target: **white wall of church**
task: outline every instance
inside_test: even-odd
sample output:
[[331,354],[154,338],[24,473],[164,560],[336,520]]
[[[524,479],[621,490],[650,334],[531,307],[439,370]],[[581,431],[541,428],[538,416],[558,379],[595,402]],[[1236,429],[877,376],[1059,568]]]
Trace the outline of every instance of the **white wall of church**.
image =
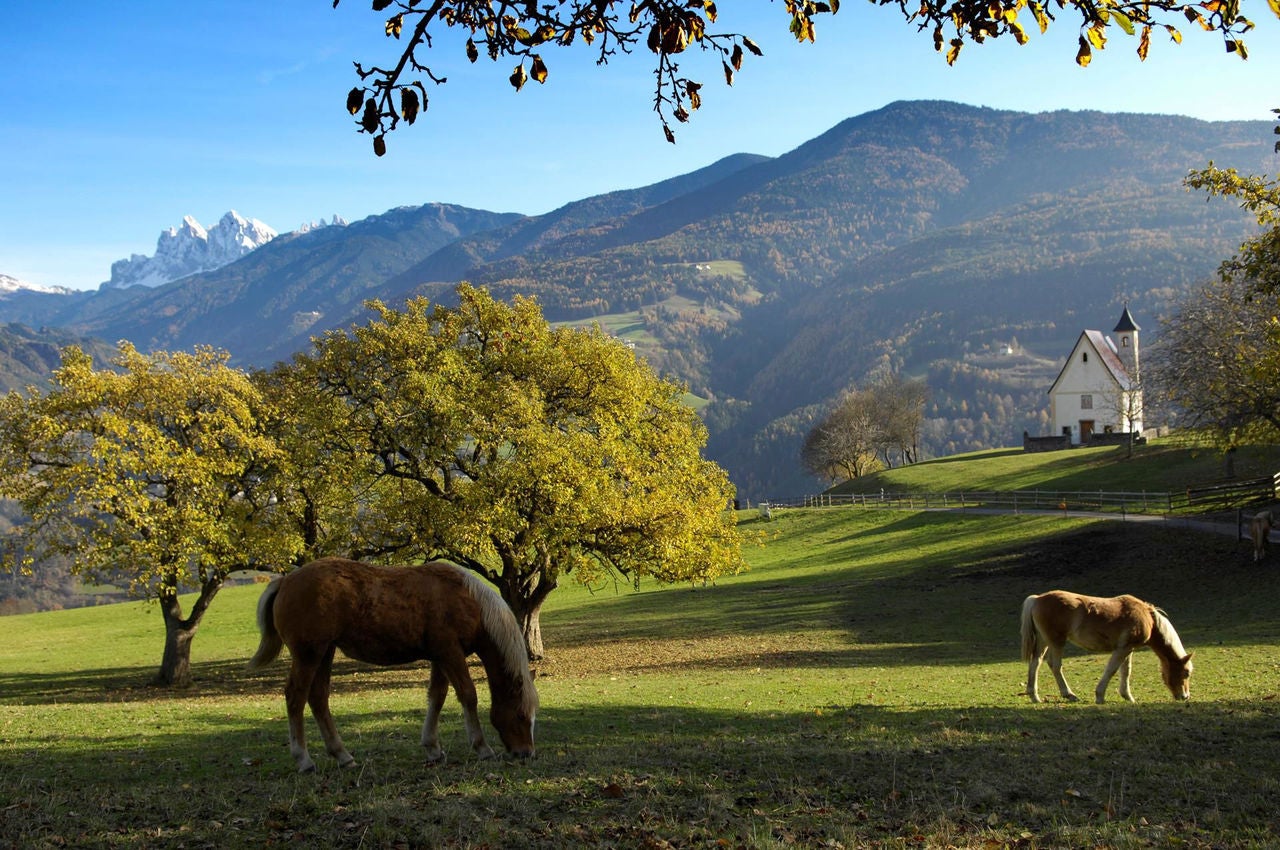
[[1088,428],[1093,433],[1103,433],[1109,429],[1117,431],[1130,430],[1121,424],[1123,419],[1120,390],[1100,356],[1082,341],[1077,347],[1060,376],[1051,397],[1051,416],[1055,435],[1069,433],[1073,444],[1080,444]]

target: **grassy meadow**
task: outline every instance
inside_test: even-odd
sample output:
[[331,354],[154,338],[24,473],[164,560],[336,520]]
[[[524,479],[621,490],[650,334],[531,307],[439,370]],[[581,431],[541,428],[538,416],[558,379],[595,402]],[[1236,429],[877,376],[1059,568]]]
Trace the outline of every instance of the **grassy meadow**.
[[832,487],[834,493],[877,493],[882,489],[897,493],[1033,490],[1083,491],[1180,492],[1188,488],[1270,476],[1280,470],[1280,446],[1262,445],[1242,446],[1236,450],[1230,478],[1221,448],[1182,436],[1156,440],[1133,448],[1131,456],[1124,448],[1108,447],[1077,448],[1066,452],[1025,453],[1021,448],[1004,448],[938,458],[882,471]]
[[[193,646],[197,686],[178,693],[146,687],[162,649],[159,613],[140,603],[0,618],[0,847],[228,847],[457,848],[1264,847],[1280,844],[1280,615],[1276,609],[1277,561],[1253,566],[1247,545],[1226,536],[1157,525],[1043,516],[975,516],[830,508],[776,511],[773,523],[742,515],[766,540],[748,552],[750,571],[704,587],[561,587],[550,597],[543,623],[549,658],[539,663],[538,756],[528,762],[478,761],[467,750],[459,709],[451,696],[440,725],[448,763],[428,768],[417,745],[426,689],[423,665],[385,670],[340,660],[332,700],[336,720],[358,765],[343,771],[325,753],[308,714],[315,775],[297,775],[288,752],[282,688],[287,662],[250,674],[243,665],[256,646],[256,585],[228,588],[216,599]],[[1018,660],[1017,617],[1024,596],[1057,587],[1095,594],[1133,593],[1163,606],[1197,660],[1190,704],[1171,701],[1149,651],[1135,657],[1132,706],[1111,695],[1106,705],[1060,702],[1047,668],[1040,675],[1045,704],[1032,705],[1023,694],[1026,667]],[[1064,668],[1077,694],[1090,695],[1106,659],[1074,651]]]

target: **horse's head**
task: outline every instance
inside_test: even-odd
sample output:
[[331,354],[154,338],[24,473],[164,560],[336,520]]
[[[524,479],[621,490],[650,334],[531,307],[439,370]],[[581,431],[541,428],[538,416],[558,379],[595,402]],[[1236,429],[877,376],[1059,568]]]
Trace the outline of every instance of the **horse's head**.
[[1175,699],[1181,701],[1188,700],[1190,696],[1189,681],[1193,671],[1192,652],[1183,656],[1166,661],[1162,660],[1162,676],[1166,685]]
[[516,758],[524,759],[534,756],[534,730],[538,705],[538,697],[531,680],[526,680],[525,687],[508,693],[505,699],[495,696],[491,706],[490,721],[498,733],[508,754]]

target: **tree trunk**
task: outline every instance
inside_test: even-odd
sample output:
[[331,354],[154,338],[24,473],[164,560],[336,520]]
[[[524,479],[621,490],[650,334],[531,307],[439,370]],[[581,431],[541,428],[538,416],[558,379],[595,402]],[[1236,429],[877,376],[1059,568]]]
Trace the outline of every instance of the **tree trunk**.
[[196,630],[173,625],[166,620],[166,632],[162,662],[154,680],[155,685],[177,688],[189,687],[192,683],[190,664],[190,646]]
[[215,577],[204,584],[189,617],[183,618],[181,604],[176,592],[165,592],[159,598],[165,629],[165,638],[161,665],[153,681],[154,685],[175,688],[189,687],[192,683],[190,655],[192,642],[209,604],[222,585],[222,577]]
[[544,647],[540,622],[541,601],[517,615],[517,619],[521,626],[530,660],[538,660],[544,658]]
[[509,570],[499,585],[501,595],[511,609],[523,633],[530,660],[539,660],[545,656],[540,621],[541,608],[548,595],[558,585],[546,569],[538,571],[537,576],[531,580],[519,581],[519,570]]

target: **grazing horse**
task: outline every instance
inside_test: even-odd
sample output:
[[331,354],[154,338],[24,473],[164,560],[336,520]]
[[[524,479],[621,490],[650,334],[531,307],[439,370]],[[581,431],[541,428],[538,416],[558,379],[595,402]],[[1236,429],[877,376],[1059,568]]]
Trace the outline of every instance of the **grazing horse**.
[[1272,510],[1268,510],[1257,513],[1250,521],[1250,534],[1253,545],[1253,559],[1255,563],[1261,561],[1265,555],[1271,529],[1275,525]]
[[1192,660],[1164,612],[1155,606],[1129,595],[1101,598],[1057,590],[1025,598],[1021,615],[1021,658],[1029,663],[1026,692],[1033,702],[1041,702],[1037,683],[1039,666],[1045,653],[1064,699],[1077,701],[1061,671],[1063,647],[1068,640],[1089,652],[1111,652],[1111,657],[1095,690],[1096,703],[1102,704],[1109,681],[1116,672],[1120,672],[1119,692],[1123,699],[1133,702],[1130,687],[1132,652],[1143,646],[1150,646],[1160,660],[1163,680],[1176,700],[1189,699],[1189,681],[1193,668]]
[[472,748],[482,759],[495,755],[486,742],[477,713],[477,694],[465,659],[474,652],[485,668],[491,696],[490,718],[509,754],[522,758],[534,755],[533,733],[538,701],[522,633],[513,615],[499,595],[472,572],[442,561],[418,566],[379,566],[337,558],[324,558],[301,567],[270,584],[259,600],[257,618],[262,640],[248,667],[259,668],[277,657],[282,646],[288,646],[292,660],[285,688],[291,751],[300,772],[314,771],[315,765],[307,751],[302,708],[308,702],[329,753],[345,768],[355,763],[336,730],[328,705],[332,662],[337,648],[352,659],[388,666],[429,658],[431,664],[426,715],[421,737],[430,764],[445,760],[437,732],[439,714],[451,683],[464,711],[464,722]]

